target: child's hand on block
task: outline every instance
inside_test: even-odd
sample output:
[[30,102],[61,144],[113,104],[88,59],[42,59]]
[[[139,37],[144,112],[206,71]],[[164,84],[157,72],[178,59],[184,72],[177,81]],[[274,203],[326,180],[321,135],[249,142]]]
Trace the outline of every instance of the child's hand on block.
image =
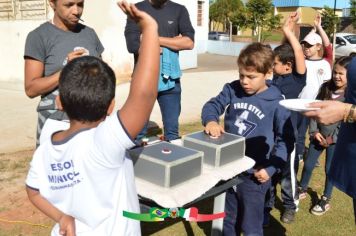
[[222,135],[221,134],[225,132],[223,128],[216,122],[215,121],[211,121],[207,123],[205,127],[205,133],[206,133],[214,137],[218,137]]

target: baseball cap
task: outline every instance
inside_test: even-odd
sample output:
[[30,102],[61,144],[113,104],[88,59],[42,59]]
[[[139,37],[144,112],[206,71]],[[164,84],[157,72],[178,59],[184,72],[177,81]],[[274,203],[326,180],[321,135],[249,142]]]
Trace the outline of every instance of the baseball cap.
[[313,45],[318,44],[316,43],[322,44],[322,40],[320,36],[320,35],[313,31],[312,31],[310,32],[309,33],[309,34],[305,36],[305,37],[301,42],[301,43],[306,42],[311,45]]

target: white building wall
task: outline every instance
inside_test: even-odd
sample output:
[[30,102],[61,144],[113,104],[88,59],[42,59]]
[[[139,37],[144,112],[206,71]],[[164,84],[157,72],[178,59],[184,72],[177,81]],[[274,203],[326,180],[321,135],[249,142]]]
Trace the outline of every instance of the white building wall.
[[208,43],[207,45],[208,40],[209,24],[209,2],[208,0],[204,0],[203,7],[203,21],[202,26],[198,26],[194,29],[196,29],[195,43],[196,41],[195,48],[198,54],[199,54],[207,52],[208,48],[207,49]]
[[[126,22],[126,17],[116,5],[116,0],[102,1],[104,0],[86,0],[85,7],[83,16],[84,24],[94,28],[105,48],[103,55],[103,59],[110,64],[118,77],[126,77],[131,74],[133,66],[133,56],[127,52],[124,34],[124,29]],[[30,21],[24,21],[0,21],[0,53],[1,57],[0,66],[0,81],[24,81],[24,61],[23,57],[25,41],[28,33],[46,20]],[[182,69],[192,68],[197,67],[197,45],[205,33],[196,27],[197,23],[197,1],[187,0],[174,0],[178,3],[185,5],[189,12],[193,26],[197,30],[196,43],[195,49],[190,51],[184,51],[180,53],[180,61]],[[133,0],[130,2],[138,2],[137,0]]]

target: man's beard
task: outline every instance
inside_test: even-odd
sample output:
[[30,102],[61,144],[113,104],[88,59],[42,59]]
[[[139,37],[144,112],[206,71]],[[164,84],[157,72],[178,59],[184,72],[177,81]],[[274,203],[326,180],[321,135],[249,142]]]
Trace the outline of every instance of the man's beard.
[[153,7],[157,8],[161,8],[167,1],[168,0],[150,0],[150,1],[153,6]]

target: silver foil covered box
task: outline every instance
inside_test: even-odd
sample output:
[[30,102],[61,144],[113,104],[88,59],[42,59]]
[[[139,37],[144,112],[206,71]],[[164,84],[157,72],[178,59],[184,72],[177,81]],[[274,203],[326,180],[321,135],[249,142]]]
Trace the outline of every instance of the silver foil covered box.
[[134,164],[134,168],[135,176],[157,185],[168,188],[175,186],[193,178],[201,175],[203,160],[203,152],[190,149],[165,142],[158,143],[130,150],[129,152]]
[[213,166],[218,167],[229,163],[245,156],[245,139],[244,137],[228,133],[223,133],[219,138],[212,137],[203,131],[192,133],[183,137],[183,146],[189,148],[202,151],[204,152],[204,163]]

